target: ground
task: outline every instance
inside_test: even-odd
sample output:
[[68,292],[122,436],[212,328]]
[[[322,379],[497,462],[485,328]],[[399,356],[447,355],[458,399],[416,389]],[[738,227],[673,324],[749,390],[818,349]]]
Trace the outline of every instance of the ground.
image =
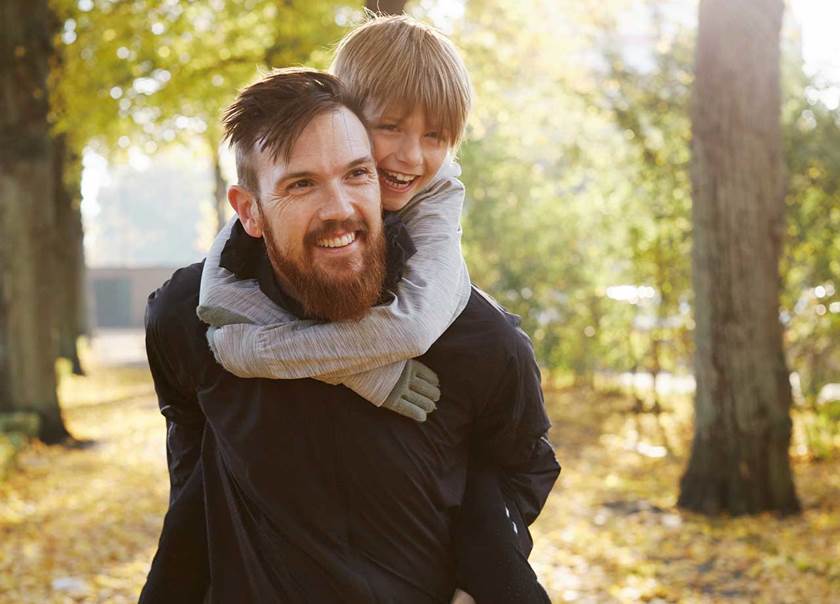
[[[840,599],[840,460],[812,463],[796,457],[795,473],[804,511],[801,516],[783,519],[768,515],[756,518],[710,520],[675,510],[676,489],[690,437],[690,403],[686,400],[671,401],[658,423],[652,415],[633,414],[627,395],[571,388],[546,393],[554,425],[551,437],[564,470],[544,512],[532,530],[537,544],[531,559],[553,602],[705,602],[830,603]],[[164,449],[164,422],[159,415],[147,368],[100,368],[87,378],[64,377],[60,388],[68,427],[76,437],[94,440],[93,446],[71,450],[31,446],[20,455],[16,469],[0,486],[0,603],[106,602],[136,602],[155,548],[168,495]]]

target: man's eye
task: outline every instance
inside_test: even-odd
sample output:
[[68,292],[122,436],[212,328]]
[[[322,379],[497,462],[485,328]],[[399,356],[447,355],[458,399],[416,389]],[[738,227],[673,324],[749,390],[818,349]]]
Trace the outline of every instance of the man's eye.
[[350,176],[356,178],[364,177],[368,176],[372,173],[369,168],[363,167],[365,168],[357,168],[351,171]]
[[289,185],[287,188],[289,190],[298,190],[307,188],[312,185],[312,181],[307,179],[301,179],[303,180],[298,180],[291,183]]

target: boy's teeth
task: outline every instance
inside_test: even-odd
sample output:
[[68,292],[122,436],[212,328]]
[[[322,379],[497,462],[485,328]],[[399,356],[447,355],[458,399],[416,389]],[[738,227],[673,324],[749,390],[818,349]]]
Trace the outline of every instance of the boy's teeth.
[[410,182],[416,178],[416,175],[412,175],[389,171],[383,170],[384,173],[391,178],[400,182],[405,183]]
[[355,233],[349,233],[339,237],[319,240],[316,244],[320,247],[335,248],[347,246],[354,241],[356,237]]

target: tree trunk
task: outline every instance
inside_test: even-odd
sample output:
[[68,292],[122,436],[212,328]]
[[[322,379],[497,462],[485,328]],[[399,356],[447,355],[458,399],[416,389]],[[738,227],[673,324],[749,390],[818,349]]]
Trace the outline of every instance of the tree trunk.
[[56,287],[52,267],[55,226],[53,171],[53,147],[49,132],[47,79],[52,48],[53,20],[46,0],[8,0],[0,4],[0,104],[0,296],[0,411],[34,411],[41,417],[39,437],[47,443],[62,442],[68,435],[62,420],[56,393],[55,363],[57,346],[53,318]]
[[366,0],[365,7],[373,12],[390,15],[402,14],[407,0]]
[[227,197],[227,184],[222,174],[218,149],[211,146],[211,150],[213,161],[214,189],[214,193],[215,211],[217,223],[217,233],[226,224],[229,205]]
[[222,133],[218,125],[214,124],[209,126],[204,134],[204,141],[209,152],[212,164],[211,168],[214,182],[213,199],[213,211],[216,221],[216,233],[223,227],[227,220],[228,212],[230,207],[227,198],[227,184],[223,176],[221,166],[219,149]]
[[86,333],[84,282],[85,271],[81,209],[81,157],[70,147],[66,135],[61,134],[54,141],[54,166],[55,206],[57,221],[55,253],[56,271],[56,316],[58,332],[58,355],[71,361],[74,374],[83,375],[77,347],[78,338]]
[[779,310],[780,279],[778,265],[783,227],[784,180],[780,128],[780,33],[784,0],[700,0],[692,126],[693,242],[692,260],[695,297],[695,366],[697,385],[695,400],[695,431],[690,461],[681,482],[680,507],[708,514],[750,514],[768,510],[790,513],[799,511],[789,460],[791,388],[783,350]]

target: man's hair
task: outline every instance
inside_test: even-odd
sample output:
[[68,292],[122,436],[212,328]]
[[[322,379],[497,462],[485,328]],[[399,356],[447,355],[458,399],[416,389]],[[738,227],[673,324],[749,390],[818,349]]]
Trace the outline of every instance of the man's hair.
[[288,163],[294,145],[305,128],[317,115],[344,107],[349,109],[365,124],[364,116],[359,105],[348,95],[344,86],[332,75],[308,68],[286,68],[273,71],[258,81],[241,90],[235,101],[225,111],[223,116],[224,138],[235,148],[237,176],[240,185],[259,195],[259,183],[253,158],[256,150],[269,153],[274,161],[281,159]]
[[329,71],[340,78],[350,94],[364,109],[379,113],[393,106],[402,106],[407,112],[419,107],[423,111],[426,119],[447,136],[449,145],[456,148],[462,140],[472,101],[472,89],[467,69],[453,43],[436,29],[406,16],[375,16],[346,35],[338,45]]

